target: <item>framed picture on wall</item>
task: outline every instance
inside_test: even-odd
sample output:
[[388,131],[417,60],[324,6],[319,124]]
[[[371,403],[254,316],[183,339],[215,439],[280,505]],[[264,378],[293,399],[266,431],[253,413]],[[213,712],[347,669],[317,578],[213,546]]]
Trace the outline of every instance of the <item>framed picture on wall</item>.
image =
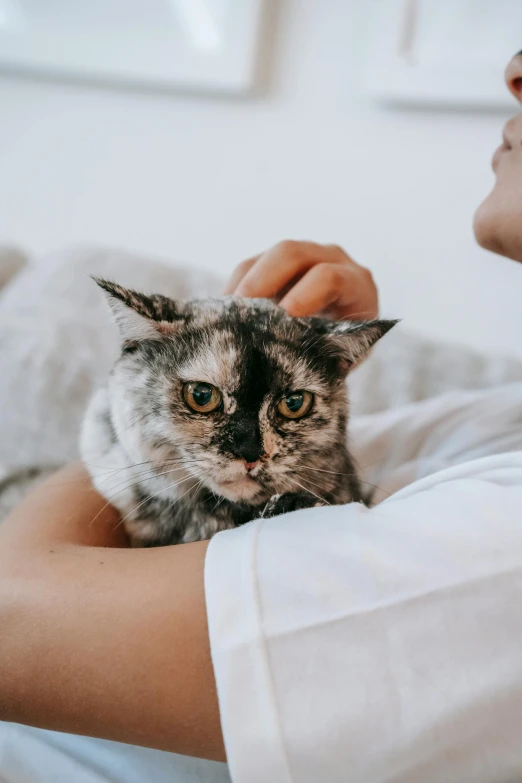
[[522,48],[522,2],[518,0],[377,0],[373,3],[374,23],[365,83],[366,90],[373,97],[386,102],[407,105],[430,105],[467,108],[504,109],[514,105],[502,82],[502,73],[509,58]]
[[257,37],[263,0],[0,0],[0,70],[51,77],[145,88],[230,93],[246,93],[253,85]]

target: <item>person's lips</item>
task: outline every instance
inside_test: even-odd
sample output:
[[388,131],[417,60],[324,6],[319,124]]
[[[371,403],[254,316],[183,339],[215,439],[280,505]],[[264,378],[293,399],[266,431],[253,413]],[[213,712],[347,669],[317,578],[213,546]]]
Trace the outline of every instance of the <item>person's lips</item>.
[[492,161],[492,169],[496,172],[499,163],[504,154],[508,152],[512,149],[512,145],[506,134],[506,132],[504,129],[503,138],[503,142],[497,149],[494,154]]

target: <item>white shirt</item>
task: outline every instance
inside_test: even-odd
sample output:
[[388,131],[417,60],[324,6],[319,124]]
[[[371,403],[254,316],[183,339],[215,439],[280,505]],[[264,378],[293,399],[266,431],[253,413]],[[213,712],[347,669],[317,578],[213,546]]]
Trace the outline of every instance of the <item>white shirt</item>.
[[396,783],[507,782],[522,779],[522,386],[518,384],[492,391],[454,394],[359,421],[352,431],[361,465],[370,465],[372,454],[382,457],[367,479],[391,492],[409,484],[370,510],[358,504],[301,511],[218,534],[209,545],[205,577],[210,636],[226,749],[233,783]]

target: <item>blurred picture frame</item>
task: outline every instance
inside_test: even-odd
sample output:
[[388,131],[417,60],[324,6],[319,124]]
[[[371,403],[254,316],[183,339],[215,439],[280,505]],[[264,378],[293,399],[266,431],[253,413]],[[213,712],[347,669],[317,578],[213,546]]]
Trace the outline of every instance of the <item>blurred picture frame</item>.
[[252,89],[255,77],[256,52],[263,0],[0,0],[0,72],[141,89],[212,93],[245,94]]
[[504,86],[502,77],[505,64],[522,46],[522,4],[517,0],[374,0],[372,10],[374,16],[368,62],[364,82],[365,92],[373,98],[386,103],[408,106],[440,107],[470,109],[503,110],[513,107],[514,103]]

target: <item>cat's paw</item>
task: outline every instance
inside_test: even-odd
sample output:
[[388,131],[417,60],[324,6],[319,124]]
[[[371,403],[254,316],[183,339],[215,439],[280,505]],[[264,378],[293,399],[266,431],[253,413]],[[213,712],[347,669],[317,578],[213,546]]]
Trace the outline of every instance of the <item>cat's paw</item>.
[[279,494],[272,496],[265,506],[261,515],[262,518],[269,518],[301,509],[317,506],[326,505],[318,501],[317,497],[305,492],[289,493]]

